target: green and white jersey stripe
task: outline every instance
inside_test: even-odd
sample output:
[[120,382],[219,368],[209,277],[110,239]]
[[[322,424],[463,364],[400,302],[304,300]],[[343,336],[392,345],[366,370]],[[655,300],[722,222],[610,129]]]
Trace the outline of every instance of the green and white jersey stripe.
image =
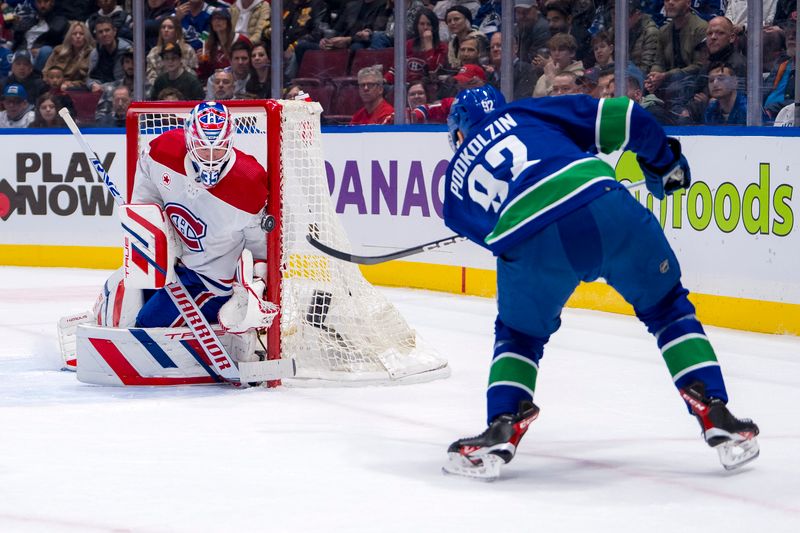
[[486,236],[485,241],[490,246],[499,240],[507,237],[546,213],[565,203],[599,181],[616,179],[614,169],[606,163],[594,157],[588,157],[576,161],[543,178],[521,193],[504,207],[492,232]]
[[508,352],[499,355],[494,358],[490,371],[489,382],[488,389],[494,386],[503,385],[510,386],[519,388],[529,393],[532,398],[535,389],[536,379],[538,375],[538,366],[532,361],[518,354]]
[[704,367],[719,366],[716,356],[712,347],[706,336],[700,333],[689,333],[666,344],[661,348],[662,355],[675,382],[689,372]]
[[633,101],[626,97],[600,99],[595,126],[595,143],[598,150],[603,153],[608,154],[616,150],[625,148],[628,144],[630,137],[631,116],[633,108]]

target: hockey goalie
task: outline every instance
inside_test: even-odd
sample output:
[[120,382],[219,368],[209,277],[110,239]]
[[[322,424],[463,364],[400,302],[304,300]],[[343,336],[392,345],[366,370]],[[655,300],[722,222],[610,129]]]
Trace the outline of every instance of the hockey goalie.
[[214,101],[201,103],[193,108],[183,127],[164,132],[143,149],[138,161],[131,203],[120,206],[119,213],[124,236],[124,265],[106,281],[92,311],[60,319],[59,338],[66,367],[77,370],[80,381],[114,385],[156,385],[210,383],[222,380],[241,383],[292,376],[293,368],[285,361],[265,361],[257,335],[270,325],[278,312],[277,306],[264,300],[265,238],[261,225],[267,199],[266,176],[263,166],[253,157],[233,147],[234,122],[226,105]]

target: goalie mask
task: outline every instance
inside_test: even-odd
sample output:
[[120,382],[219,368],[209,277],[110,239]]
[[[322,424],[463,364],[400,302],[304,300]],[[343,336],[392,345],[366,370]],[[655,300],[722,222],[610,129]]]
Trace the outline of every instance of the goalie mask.
[[462,90],[456,97],[452,104],[447,120],[451,148],[455,151],[470,131],[486,117],[506,104],[503,94],[491,85],[485,85],[480,87]]
[[233,119],[228,110],[222,103],[210,101],[201,103],[194,107],[184,126],[187,151],[194,168],[198,173],[197,181],[205,188],[212,188],[220,181],[222,173],[233,152],[232,142],[234,129],[233,124]]

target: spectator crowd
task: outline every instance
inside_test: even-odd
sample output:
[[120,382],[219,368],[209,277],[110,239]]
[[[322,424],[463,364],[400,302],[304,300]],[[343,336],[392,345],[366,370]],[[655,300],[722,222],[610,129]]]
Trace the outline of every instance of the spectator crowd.
[[[67,106],[82,126],[123,127],[134,84],[132,0],[8,0],[0,3],[0,84],[2,95],[1,127],[63,127],[57,110]],[[666,125],[745,124],[747,115],[747,0],[626,0],[628,42],[625,93]],[[323,105],[325,122],[343,124],[385,124],[394,121],[393,94],[397,72],[394,63],[395,17],[393,0],[283,0],[281,40],[284,94],[306,93]],[[250,99],[271,97],[271,6],[269,0],[144,0],[146,65],[144,85],[148,100]],[[501,0],[408,0],[405,21],[406,120],[415,123],[443,123],[458,90],[490,84],[500,88],[502,55]],[[513,0],[513,99],[583,93],[601,97],[615,95],[614,0]],[[794,100],[796,0],[764,0],[761,34],[763,118],[766,123],[791,124],[789,106]]]

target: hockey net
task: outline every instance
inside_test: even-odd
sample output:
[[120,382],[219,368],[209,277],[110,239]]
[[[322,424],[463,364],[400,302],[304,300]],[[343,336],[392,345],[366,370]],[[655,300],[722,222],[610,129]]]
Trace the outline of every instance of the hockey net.
[[[268,212],[274,219],[274,229],[267,234],[268,268],[267,297],[282,308],[279,317],[267,333],[268,357],[294,357],[298,374],[291,384],[342,384],[418,382],[449,376],[448,363],[427,347],[394,306],[365,279],[357,266],[328,257],[309,245],[305,237],[310,231],[324,243],[348,251],[351,246],[332,206],[324,165],[320,126],[321,107],[316,102],[270,101],[225,101],[235,120],[235,148],[252,155],[266,167],[269,178]],[[183,102],[143,102],[130,105],[127,124],[128,192],[133,191],[136,160],[142,148],[160,133],[182,126],[193,105]]]

